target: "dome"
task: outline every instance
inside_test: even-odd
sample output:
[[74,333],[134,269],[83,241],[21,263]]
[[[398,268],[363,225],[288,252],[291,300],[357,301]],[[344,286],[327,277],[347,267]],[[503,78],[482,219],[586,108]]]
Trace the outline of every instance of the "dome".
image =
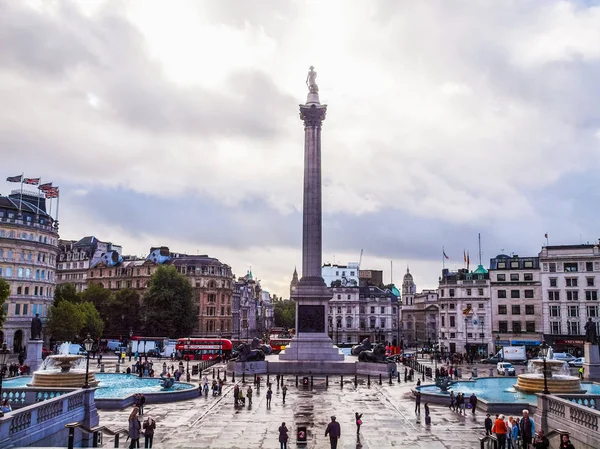
[[411,282],[413,281],[413,277],[411,273],[410,275],[409,267],[407,267],[407,270],[405,275],[404,276],[404,282]]
[[478,265],[478,267],[472,272],[475,274],[487,274],[488,272],[482,265]]

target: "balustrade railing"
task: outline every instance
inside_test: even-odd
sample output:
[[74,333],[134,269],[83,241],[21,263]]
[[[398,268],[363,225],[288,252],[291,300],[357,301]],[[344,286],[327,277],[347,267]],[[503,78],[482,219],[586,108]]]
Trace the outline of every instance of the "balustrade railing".
[[[589,398],[584,398],[584,395],[562,395],[558,396],[551,396],[541,403],[547,402],[547,410],[542,409],[541,412],[547,411],[548,420],[553,420],[556,424],[560,423],[560,428],[576,428],[587,431],[591,431],[594,435],[599,429],[600,411],[586,405],[584,403],[592,401],[597,401],[600,395],[589,395]],[[538,410],[540,404],[538,400]]]
[[70,392],[76,390],[72,388],[51,388],[53,389],[44,388],[36,389],[35,387],[21,388],[8,388],[4,387],[2,390],[2,395],[1,399],[2,403],[7,398],[13,409],[24,407],[40,402],[56,398]]
[[600,395],[582,394],[561,394],[556,396],[582,406],[598,410],[600,406]]

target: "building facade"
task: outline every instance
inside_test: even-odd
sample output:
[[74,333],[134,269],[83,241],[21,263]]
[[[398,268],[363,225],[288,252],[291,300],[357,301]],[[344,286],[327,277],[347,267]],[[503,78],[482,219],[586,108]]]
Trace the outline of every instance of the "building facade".
[[543,338],[542,290],[540,276],[539,257],[521,257],[501,254],[490,260],[489,272],[491,297],[491,315],[495,352],[503,346],[525,346],[531,354],[535,353]]
[[262,291],[259,283],[254,278],[250,270],[248,273],[234,282],[233,290],[234,302],[237,306],[239,302],[239,310],[236,314],[239,318],[239,325],[234,325],[235,329],[239,331],[238,335],[234,335],[234,339],[246,341],[250,340],[255,337],[263,337],[268,328],[265,328],[265,323],[261,320],[262,314],[261,303]]
[[600,331],[600,325],[598,297],[598,290],[600,283],[600,248],[598,244],[577,245],[548,246],[543,247],[539,255],[539,261],[541,268],[541,279],[544,339],[558,352],[566,351],[578,356],[583,356],[583,348],[585,340],[584,326],[590,317]]
[[[363,319],[363,328],[360,327],[361,322],[360,305],[360,290],[358,286],[330,287],[333,295],[328,305],[328,322],[329,336],[335,344],[357,344],[366,333],[366,323]],[[371,338],[371,342],[375,341]]]
[[36,192],[14,191],[8,196],[0,196],[0,276],[8,282],[10,287],[10,296],[4,306],[7,313],[7,319],[2,330],[2,338],[14,354],[24,353],[27,342],[31,336],[31,320],[38,314],[45,328],[48,311],[53,301],[55,285],[55,272],[58,253],[58,223],[47,213],[45,197]]
[[347,287],[359,286],[359,263],[351,262],[346,265],[328,264],[324,264],[321,271],[323,280],[328,287],[331,287],[334,282],[338,286]]

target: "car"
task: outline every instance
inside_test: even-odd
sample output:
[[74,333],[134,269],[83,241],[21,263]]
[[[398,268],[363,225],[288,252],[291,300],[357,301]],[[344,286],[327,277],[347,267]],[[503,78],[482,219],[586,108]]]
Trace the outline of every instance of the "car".
[[582,357],[578,358],[574,359],[576,360],[570,361],[568,362],[569,366],[574,367],[582,367],[585,362],[585,357]]
[[576,360],[576,356],[575,358],[572,354],[566,353],[560,353],[558,352],[553,354],[553,359],[563,361],[568,363],[569,362]]
[[505,362],[500,362],[498,363],[497,364],[497,373],[500,374],[507,376],[514,376],[516,375],[516,371],[514,367],[511,363]]
[[493,365],[498,363],[499,362],[498,357],[490,357],[490,358],[482,360],[481,363],[486,364],[491,364]]

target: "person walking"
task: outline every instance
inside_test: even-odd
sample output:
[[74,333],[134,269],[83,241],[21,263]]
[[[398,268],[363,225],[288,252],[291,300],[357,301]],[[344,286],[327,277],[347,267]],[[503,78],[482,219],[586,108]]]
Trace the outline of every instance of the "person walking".
[[267,399],[267,408],[270,408],[271,404],[272,395],[272,391],[270,387],[267,391],[266,397]]
[[360,428],[362,424],[362,419],[361,421],[362,415],[357,412],[355,412],[355,420],[357,428],[357,435],[361,434],[360,433]]
[[453,391],[451,391],[450,394],[450,401],[449,410],[450,408],[453,412],[455,409],[456,398]]
[[234,390],[234,405],[237,406],[239,405],[239,392],[240,390],[238,385],[235,385]]
[[429,403],[425,403],[424,405],[425,415],[425,423],[426,425],[430,425],[431,424],[430,411],[428,404]]
[[283,385],[282,387],[282,391],[283,403],[285,403],[287,391],[288,389],[286,385]]
[[246,395],[248,400],[249,406],[252,405],[252,399],[253,391],[251,386],[249,386],[247,390],[247,395]]
[[131,441],[130,442],[129,449],[139,448],[140,428],[140,424],[138,416],[139,414],[139,407],[134,407],[129,417],[128,422],[128,435]]
[[532,439],[535,434],[535,425],[533,420],[529,416],[529,411],[525,408],[522,413],[523,413],[523,417],[519,424],[519,432],[522,443],[523,449],[530,449],[530,444],[532,443]]
[[341,429],[340,425],[336,420],[336,416],[331,416],[331,421],[328,425],[325,432],[325,436],[329,436],[330,440],[330,449],[337,449],[338,440],[341,436]]
[[507,426],[504,420],[506,416],[500,415],[496,420],[492,428],[492,432],[496,435],[498,442],[498,449],[506,449],[506,436],[508,431]]
[[584,366],[580,367],[578,371],[579,375],[579,377],[582,381],[584,377],[584,367],[582,367]]
[[561,449],[575,449],[574,445],[571,443],[568,435],[564,434],[561,439],[561,443],[559,447]]
[[415,412],[416,414],[420,414],[421,395],[421,394],[418,390],[415,395]]
[[539,429],[534,440],[533,445],[535,449],[548,449],[549,447],[549,442],[548,438],[544,435],[543,429]]
[[148,416],[144,422],[142,427],[144,432],[145,439],[145,443],[144,448],[152,448],[153,439],[154,433],[156,427],[156,423],[152,417]]
[[287,449],[287,442],[289,438],[288,434],[288,430],[284,421],[281,426],[279,428],[279,435],[280,449]]
[[489,413],[488,415],[487,413],[484,423],[486,432],[486,436],[491,435],[492,431],[493,423]]
[[517,420],[513,420],[512,423],[510,439],[511,441],[511,447],[515,449],[518,449],[518,442],[520,433],[519,424]]
[[472,410],[472,414],[474,415],[476,410],[478,399],[475,394],[476,393],[472,393],[472,394],[470,397],[469,402],[471,406]]

